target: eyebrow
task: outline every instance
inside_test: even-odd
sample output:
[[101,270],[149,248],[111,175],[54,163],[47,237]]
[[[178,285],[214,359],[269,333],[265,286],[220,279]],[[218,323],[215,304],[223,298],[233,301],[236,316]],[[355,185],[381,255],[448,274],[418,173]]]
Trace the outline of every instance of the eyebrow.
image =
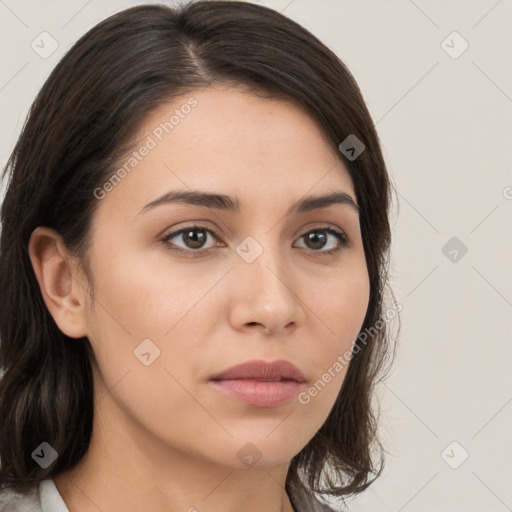
[[[161,205],[168,204],[181,204],[196,205],[212,209],[236,213],[240,213],[240,200],[236,197],[232,197],[227,195],[190,190],[175,190],[167,193],[145,205],[137,215],[144,213]],[[348,205],[359,215],[360,211],[359,207],[350,195],[342,191],[335,191],[329,194],[318,196],[308,196],[293,204],[287,211],[285,215],[304,213],[338,204],[343,205]]]

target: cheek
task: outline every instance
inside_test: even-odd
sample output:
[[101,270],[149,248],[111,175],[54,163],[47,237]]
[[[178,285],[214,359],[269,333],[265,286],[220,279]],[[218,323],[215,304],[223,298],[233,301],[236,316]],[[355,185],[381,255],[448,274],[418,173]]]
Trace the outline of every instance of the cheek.
[[[168,280],[157,270],[142,258],[137,259],[117,254],[108,260],[97,258],[98,264],[95,270],[95,293],[92,303],[94,313],[89,325],[89,338],[94,350],[102,377],[108,389],[128,372],[132,373],[126,378],[133,382],[142,382],[146,379],[155,378],[155,372],[150,369],[166,356],[164,334],[172,328],[184,314],[183,310],[190,302],[185,295],[188,289],[174,280],[171,287]],[[143,362],[146,358],[156,362],[146,367]],[[152,387],[159,390],[161,381]],[[139,402],[142,407],[148,402],[143,400]],[[138,374],[143,368],[149,371]],[[175,287],[180,288],[180,293],[176,293]],[[143,355],[149,352],[150,356]]]
[[[193,440],[201,438],[203,425],[211,419],[194,397],[198,394],[191,382],[191,375],[195,375],[198,354],[202,353],[199,344],[205,338],[196,334],[197,315],[204,311],[206,301],[201,301],[219,278],[218,273],[208,272],[200,275],[192,270],[185,272],[171,266],[155,266],[143,258],[136,261],[132,258],[118,257],[115,265],[106,265],[96,272],[96,296],[93,304],[95,312],[89,336],[98,364],[101,377],[100,389],[101,405],[119,425],[128,418],[168,443],[185,446],[193,452]],[[120,410],[124,415],[115,418]]]
[[333,276],[328,285],[308,296],[311,313],[317,319],[311,324],[316,334],[310,335],[316,342],[308,347],[306,360],[314,363],[314,377],[305,391],[298,396],[298,402],[310,412],[310,417],[315,419],[318,429],[328,415],[338,395],[350,363],[353,343],[359,334],[367,312],[370,288],[366,264],[357,259],[352,265],[347,265],[337,274]]
[[96,295],[93,304],[95,315],[90,327],[90,340],[97,359],[102,378],[108,389],[117,385],[121,377],[129,390],[121,401],[128,401],[132,410],[143,417],[151,418],[151,410],[159,411],[158,417],[163,417],[172,410],[171,403],[184,410],[192,405],[190,397],[178,383],[188,386],[192,375],[202,375],[206,370],[201,367],[204,341],[208,332],[206,325],[209,319],[217,319],[219,315],[209,312],[216,305],[215,295],[219,289],[214,286],[229,268],[222,267],[213,271],[205,265],[174,265],[160,258],[136,257],[118,254],[106,264],[97,266],[96,277]]
[[353,341],[359,333],[365,318],[368,308],[370,288],[368,276],[365,266],[364,270],[355,271],[346,279],[337,291],[333,290],[331,295],[330,308],[331,314],[333,321],[333,330],[341,335],[344,342],[348,340]]
[[311,306],[312,312],[327,329],[322,329],[324,341],[322,345],[326,351],[331,355],[350,346],[359,334],[367,312],[370,292],[370,283],[365,260],[360,257],[355,257],[346,260],[339,271],[333,273],[329,280],[325,281],[321,288],[317,288],[314,293],[308,291],[308,302]]
[[213,272],[205,266],[174,264],[169,260],[154,257],[150,254],[141,253],[135,256],[117,254],[115,258],[111,258],[106,264],[98,265],[96,280],[97,288],[94,304],[98,321],[104,331],[117,332],[128,339],[130,343],[147,338],[168,339],[174,329],[191,310],[195,308],[208,293],[222,274],[222,269],[217,272]]

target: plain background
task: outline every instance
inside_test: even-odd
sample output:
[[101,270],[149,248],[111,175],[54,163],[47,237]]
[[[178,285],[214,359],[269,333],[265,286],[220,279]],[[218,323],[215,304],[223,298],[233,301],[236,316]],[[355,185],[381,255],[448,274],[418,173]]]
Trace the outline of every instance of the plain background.
[[[511,461],[512,451],[512,347],[510,331],[512,303],[512,1],[340,0],[264,0],[257,2],[280,11],[309,29],[340,57],[358,81],[377,128],[390,175],[398,192],[399,206],[393,213],[393,237],[392,284],[398,301],[402,305],[399,350],[392,374],[378,389],[382,411],[381,435],[388,451],[385,474],[350,505],[351,511],[429,511],[500,512],[512,509]],[[32,100],[54,66],[79,36],[108,15],[141,2],[129,1],[68,0],[64,1],[0,0],[0,164],[3,168],[17,138]],[[58,49],[44,60],[30,46],[45,30],[58,42]]]

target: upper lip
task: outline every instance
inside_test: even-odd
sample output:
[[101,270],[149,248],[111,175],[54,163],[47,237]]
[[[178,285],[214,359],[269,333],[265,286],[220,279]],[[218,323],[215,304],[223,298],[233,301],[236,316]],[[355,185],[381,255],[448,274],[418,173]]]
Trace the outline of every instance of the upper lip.
[[271,362],[267,362],[263,360],[252,360],[232,367],[210,378],[213,380],[243,379],[258,379],[262,380],[269,379],[282,379],[293,380],[299,382],[305,382],[305,377],[301,371],[293,364],[285,360],[279,360]]

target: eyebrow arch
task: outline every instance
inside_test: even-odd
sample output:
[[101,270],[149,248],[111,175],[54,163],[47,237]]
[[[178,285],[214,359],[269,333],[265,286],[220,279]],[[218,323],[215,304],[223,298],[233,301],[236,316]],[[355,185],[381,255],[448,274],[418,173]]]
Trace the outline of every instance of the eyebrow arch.
[[[198,205],[203,207],[236,213],[240,212],[240,202],[238,198],[222,194],[209,193],[200,191],[188,190],[175,190],[167,193],[145,205],[137,215],[139,215],[153,209],[159,205],[176,203],[181,204]],[[324,208],[337,204],[348,205],[359,215],[360,211],[359,207],[350,195],[342,191],[335,191],[329,194],[320,196],[308,196],[293,204],[287,211],[285,215],[288,216],[294,213],[303,213]]]

